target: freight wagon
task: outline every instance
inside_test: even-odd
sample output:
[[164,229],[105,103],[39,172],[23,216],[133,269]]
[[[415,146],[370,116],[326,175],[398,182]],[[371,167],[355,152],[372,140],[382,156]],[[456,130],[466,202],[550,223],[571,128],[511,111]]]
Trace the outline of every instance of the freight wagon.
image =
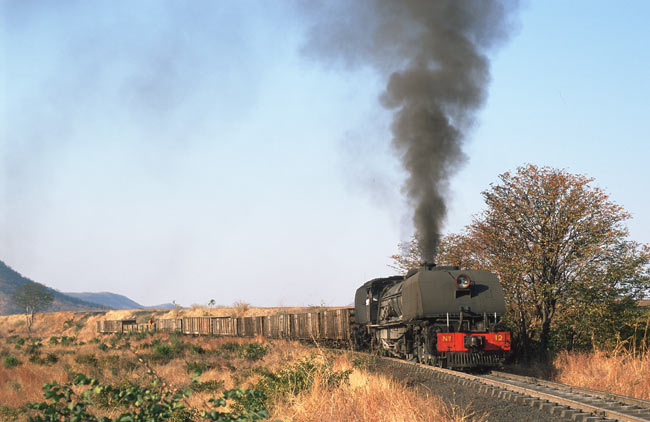
[[103,334],[153,331],[168,332],[178,332],[188,335],[204,335],[250,337],[261,336],[274,339],[316,340],[344,342],[349,342],[350,338],[354,312],[353,307],[317,312],[311,312],[291,314],[279,314],[268,316],[242,317],[189,317],[170,319],[156,319],[143,324],[137,324],[135,319],[97,321],[97,332]]

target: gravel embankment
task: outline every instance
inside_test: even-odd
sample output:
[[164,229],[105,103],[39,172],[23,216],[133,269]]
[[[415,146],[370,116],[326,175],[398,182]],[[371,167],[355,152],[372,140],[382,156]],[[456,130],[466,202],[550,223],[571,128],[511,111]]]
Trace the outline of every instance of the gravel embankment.
[[454,381],[448,381],[417,371],[413,367],[398,365],[382,359],[377,359],[369,366],[370,370],[389,376],[419,390],[423,393],[434,394],[440,396],[448,402],[474,413],[477,418],[487,414],[486,420],[493,422],[535,421],[566,422],[567,419],[552,415],[545,410],[508,401],[494,396],[489,393],[479,391],[478,387],[471,385],[462,385]]

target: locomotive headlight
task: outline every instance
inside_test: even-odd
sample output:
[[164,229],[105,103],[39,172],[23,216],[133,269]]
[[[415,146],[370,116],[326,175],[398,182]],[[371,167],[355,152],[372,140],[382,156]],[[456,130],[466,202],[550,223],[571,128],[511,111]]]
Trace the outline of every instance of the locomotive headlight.
[[469,288],[471,282],[470,278],[466,275],[462,274],[456,277],[456,284],[457,288],[461,289],[465,289]]

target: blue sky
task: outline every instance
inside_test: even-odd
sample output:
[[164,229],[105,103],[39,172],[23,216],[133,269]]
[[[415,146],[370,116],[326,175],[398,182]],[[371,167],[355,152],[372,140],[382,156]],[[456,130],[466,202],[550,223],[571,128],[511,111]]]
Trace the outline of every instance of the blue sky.
[[[404,176],[390,150],[390,115],[377,101],[386,81],[369,66],[347,67],[315,60],[302,53],[310,18],[292,2],[32,1],[1,1],[0,9],[0,259],[31,278],[63,291],[113,291],[147,305],[175,300],[182,304],[243,301],[263,305],[350,304],[355,288],[369,278],[392,273],[388,265],[399,241],[411,237],[410,215],[399,190]],[[628,224],[632,240],[650,243],[648,155],[650,135],[650,45],[650,5],[643,1],[592,1],[531,1],[521,6],[517,31],[492,57],[492,80],[487,101],[464,148],[469,160],[452,180],[446,231],[460,231],[483,206],[480,194],[504,172],[531,161],[589,175],[634,217]]]

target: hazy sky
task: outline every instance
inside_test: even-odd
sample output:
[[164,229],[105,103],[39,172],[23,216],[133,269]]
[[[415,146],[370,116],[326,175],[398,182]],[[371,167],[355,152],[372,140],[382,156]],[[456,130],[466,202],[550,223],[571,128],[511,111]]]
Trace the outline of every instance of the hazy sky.
[[[390,149],[390,115],[377,101],[385,85],[384,76],[362,63],[354,67],[316,60],[304,50],[311,17],[296,1],[0,1],[0,258],[22,274],[61,291],[112,291],[147,305],[166,302],[230,304],[239,299],[257,305],[350,304],[357,286],[371,278],[392,273],[389,257],[412,232],[410,216],[399,189],[405,177]],[[589,175],[634,217],[628,224],[632,240],[650,244],[650,26],[649,1],[535,1],[523,3],[514,36],[492,56],[490,95],[464,150],[470,159],[452,180],[446,232],[460,231],[484,205],[480,194],[504,172],[531,161]]]

